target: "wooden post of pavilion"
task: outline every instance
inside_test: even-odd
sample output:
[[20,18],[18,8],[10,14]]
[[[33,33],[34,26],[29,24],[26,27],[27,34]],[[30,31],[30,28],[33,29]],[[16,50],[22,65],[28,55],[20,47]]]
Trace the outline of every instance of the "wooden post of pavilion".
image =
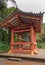
[[35,50],[37,45],[35,44],[37,44],[36,39],[36,33],[34,29],[34,48]]
[[11,38],[10,45],[10,49],[8,53],[10,54],[11,53],[14,51],[14,46],[13,48],[14,42],[14,30],[12,26],[11,31]]
[[36,53],[38,53],[34,50],[36,50],[36,34],[32,25],[30,30],[31,38],[31,54]]
[[38,54],[36,53],[38,53],[37,44],[36,37],[36,33],[34,29],[34,53]]

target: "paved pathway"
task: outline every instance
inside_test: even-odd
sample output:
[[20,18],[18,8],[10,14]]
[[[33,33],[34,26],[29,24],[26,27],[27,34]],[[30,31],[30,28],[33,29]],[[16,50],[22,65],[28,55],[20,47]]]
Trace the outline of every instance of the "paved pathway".
[[0,58],[0,65],[45,65],[45,62],[39,62],[35,61],[37,62],[33,61],[14,61],[3,58]]

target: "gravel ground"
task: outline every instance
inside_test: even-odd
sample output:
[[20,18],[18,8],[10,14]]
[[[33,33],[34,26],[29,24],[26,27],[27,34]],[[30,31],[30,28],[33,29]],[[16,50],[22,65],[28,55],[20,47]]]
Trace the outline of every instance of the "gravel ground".
[[37,62],[33,61],[26,61],[22,60],[24,61],[19,61],[9,60],[5,58],[0,58],[0,65],[45,65],[45,62],[39,62],[35,61]]

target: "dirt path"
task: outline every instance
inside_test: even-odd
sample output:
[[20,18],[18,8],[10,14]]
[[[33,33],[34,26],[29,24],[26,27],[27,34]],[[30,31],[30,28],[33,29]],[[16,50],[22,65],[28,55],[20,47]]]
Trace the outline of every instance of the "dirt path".
[[25,60],[21,61],[14,61],[2,58],[0,58],[0,65],[45,65],[45,62],[41,62],[29,61],[23,61]]

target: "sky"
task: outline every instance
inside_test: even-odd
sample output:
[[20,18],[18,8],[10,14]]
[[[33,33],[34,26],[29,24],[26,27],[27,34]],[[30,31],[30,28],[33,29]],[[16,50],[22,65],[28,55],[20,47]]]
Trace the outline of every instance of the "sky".
[[[19,9],[25,12],[32,12],[39,13],[41,10],[41,12],[45,12],[45,0],[15,0]],[[8,1],[7,5],[8,9],[10,7],[16,6],[9,0]],[[45,23],[45,13],[43,16],[43,23]]]

